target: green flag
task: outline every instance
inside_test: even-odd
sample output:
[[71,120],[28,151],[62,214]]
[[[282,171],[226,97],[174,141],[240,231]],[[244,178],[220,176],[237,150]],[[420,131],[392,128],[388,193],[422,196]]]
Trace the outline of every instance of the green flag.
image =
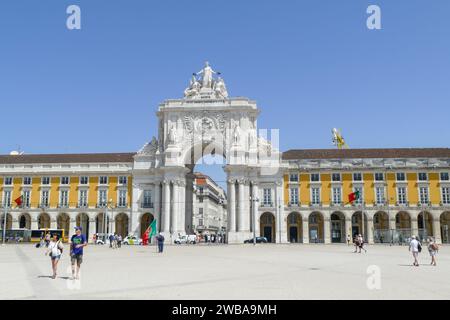
[[151,237],[156,235],[157,231],[157,226],[156,222],[157,222],[155,218],[150,225],[149,227],[150,231],[149,234],[149,238],[151,238]]

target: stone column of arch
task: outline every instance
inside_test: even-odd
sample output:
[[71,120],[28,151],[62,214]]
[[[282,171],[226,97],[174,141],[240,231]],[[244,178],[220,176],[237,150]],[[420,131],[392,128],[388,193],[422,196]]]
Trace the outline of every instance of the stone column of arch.
[[374,225],[373,222],[373,216],[368,216],[367,219],[367,231],[366,229],[367,235],[367,240],[369,244],[373,244],[374,243],[373,234]]
[[242,204],[243,204],[243,218],[244,216],[243,225],[243,230],[249,232],[251,231],[250,225],[252,212],[250,210],[251,206],[250,201],[251,190],[250,181],[246,179],[244,182],[244,192]]
[[301,215],[302,222],[302,226],[303,232],[302,231],[303,239],[303,243],[309,243],[309,215],[310,213],[303,215],[302,217]]
[[[253,201],[252,206],[253,210],[251,219],[252,223],[251,229],[253,230],[253,223],[254,221],[255,232],[256,236],[259,236],[260,232],[260,227],[259,216],[258,211],[259,213],[259,201]],[[253,181],[252,184],[252,199],[258,199],[259,195],[259,190],[257,182]]]
[[330,221],[331,221],[330,215],[323,214],[324,222],[324,243],[327,244],[331,243],[331,225]]
[[154,217],[157,221],[157,231],[160,232],[162,223],[161,222],[161,205],[160,201],[161,195],[161,185],[159,181],[154,184],[154,195],[155,193],[154,207],[155,217]]
[[21,216],[22,215],[14,215],[12,219],[12,229],[19,229],[19,220]]
[[433,237],[436,242],[436,243],[441,244],[442,242],[441,235],[441,231],[440,216],[438,216],[432,215],[432,219]]
[[170,231],[170,182],[166,180],[163,183],[163,204],[162,208],[163,224],[163,232],[169,235]]
[[185,190],[186,185],[185,181],[181,180],[179,181],[178,182],[179,196],[178,215],[177,213],[178,219],[178,224],[177,231],[182,234],[186,234],[185,227],[185,210],[186,206],[185,199]]
[[57,216],[49,215],[50,219],[50,229],[57,229]]
[[415,215],[410,217],[411,225],[411,229],[412,235],[418,236],[418,219],[417,215]]
[[72,216],[69,216],[69,236],[68,234],[69,240],[75,232],[74,230],[76,221],[76,214]]
[[235,197],[236,193],[235,186],[235,180],[229,179],[228,182],[228,194],[227,192],[228,200],[227,206],[228,216],[228,231],[231,232],[235,232],[236,230],[236,210]]
[[350,240],[352,241],[352,223],[351,218],[350,218],[345,215],[344,227],[345,229],[345,240],[346,242],[349,236],[350,236]]
[[172,196],[173,202],[172,201],[171,220],[171,231],[172,235],[176,237],[177,236],[178,228],[178,220],[179,203],[180,199],[179,194],[179,190],[178,181],[173,181],[172,186],[173,198]]
[[237,202],[238,204],[237,225],[237,231],[240,232],[245,230],[244,227],[244,218],[245,220],[244,211],[244,204],[245,206],[244,197],[244,180],[242,180],[244,179],[238,180],[238,198]]
[[389,230],[391,230],[391,231],[396,229],[396,215],[391,213],[388,215],[389,221]]
[[88,243],[92,243],[93,242],[93,238],[92,236],[95,232],[96,222],[94,217],[89,217],[87,222],[88,230],[89,230],[89,234],[87,235],[87,239]]
[[31,230],[37,230],[38,228],[38,214],[33,214],[35,215],[30,215],[30,221],[31,219],[30,224]]

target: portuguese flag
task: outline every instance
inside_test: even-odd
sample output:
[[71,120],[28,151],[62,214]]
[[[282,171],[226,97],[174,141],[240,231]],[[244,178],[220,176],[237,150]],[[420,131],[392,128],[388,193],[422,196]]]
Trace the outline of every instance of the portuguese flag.
[[360,198],[360,193],[359,191],[355,191],[355,192],[349,194],[348,199],[349,197],[349,203],[353,203],[355,200],[359,200]]
[[14,200],[18,207],[20,207],[22,205],[23,201],[23,195],[21,195],[21,196]]
[[156,219],[154,219],[146,230],[143,237],[144,238],[150,239],[152,236],[156,235],[157,231],[156,230]]

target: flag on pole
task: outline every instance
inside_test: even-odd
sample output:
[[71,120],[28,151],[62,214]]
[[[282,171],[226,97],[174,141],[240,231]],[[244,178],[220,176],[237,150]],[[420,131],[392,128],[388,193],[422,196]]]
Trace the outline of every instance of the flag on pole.
[[360,193],[359,191],[355,191],[355,192],[349,194],[348,199],[349,197],[349,203],[353,203],[355,200],[359,200],[360,198]]
[[156,219],[154,219],[146,230],[143,236],[144,239],[148,239],[157,234],[156,228]]
[[21,196],[14,200],[18,207],[20,207],[22,205],[23,201],[23,195],[21,195]]

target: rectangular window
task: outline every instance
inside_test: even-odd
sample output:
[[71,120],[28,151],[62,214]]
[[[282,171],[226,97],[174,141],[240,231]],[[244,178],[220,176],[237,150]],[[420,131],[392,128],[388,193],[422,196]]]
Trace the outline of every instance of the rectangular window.
[[203,194],[204,190],[204,188],[203,187],[199,187],[198,190],[200,194]]
[[199,226],[203,226],[204,224],[202,217],[200,220],[199,218]]
[[422,173],[424,172],[420,173],[419,172],[418,177],[419,181],[426,181],[428,180],[427,173]]
[[333,204],[340,205],[342,201],[342,192],[340,187],[334,187],[333,189],[332,187]]
[[41,183],[43,184],[41,185],[50,185],[50,178],[48,177],[42,177]]
[[354,192],[359,192],[359,198],[355,200],[354,204],[362,204],[364,196],[363,193],[363,188],[361,187],[355,187],[354,190]]
[[24,177],[23,180],[23,185],[31,185],[31,177]]
[[198,197],[199,201],[199,203],[203,203],[204,199],[203,196],[199,196],[201,197]]
[[125,176],[119,176],[119,184],[122,185],[127,185],[127,177]]
[[12,177],[6,177],[4,181],[4,185],[12,185]]
[[399,181],[405,181],[406,179],[405,173],[396,173],[396,180]]
[[332,176],[332,181],[337,182],[341,181],[341,175],[338,173],[333,173]]
[[298,193],[298,188],[291,188],[290,191],[290,204],[294,205],[298,205],[298,198],[299,200]]
[[121,207],[126,207],[127,205],[127,190],[119,190],[119,197],[118,206]]
[[41,193],[41,207],[45,208],[49,206],[49,191],[47,190],[43,190]]
[[320,203],[320,188],[311,188],[312,202],[312,204],[317,205],[321,204]]
[[360,173],[353,173],[353,181],[362,181],[362,174]]
[[449,173],[447,172],[441,172],[440,175],[440,180],[443,181],[448,181],[450,180],[449,175]]
[[298,182],[298,174],[290,174],[289,177],[289,181],[292,182]]
[[[202,216],[203,216],[203,208],[199,208],[199,215]],[[202,223],[201,225],[203,225]]]
[[272,205],[271,190],[270,188],[265,188],[263,191],[263,204],[266,206]]
[[442,190],[442,200],[443,204],[450,204],[450,187],[442,187],[441,192]]
[[102,185],[107,185],[108,183],[108,177],[106,176],[100,176],[99,179],[99,184]]
[[87,202],[88,198],[88,194],[87,190],[80,190],[79,197],[79,207],[84,208],[88,206]]
[[311,175],[311,182],[319,182],[320,180],[320,174],[316,173],[312,174]]
[[89,182],[89,178],[86,176],[81,176],[80,179],[80,185],[88,185]]
[[146,208],[151,208],[152,204],[152,194],[151,190],[144,190],[143,197],[143,207]]
[[65,208],[68,207],[68,190],[61,190],[60,193],[60,206],[61,208]]
[[3,194],[3,204],[7,207],[11,207],[11,191],[7,190],[5,190]]
[[23,205],[22,203],[23,208],[30,208],[30,190],[24,190],[23,193]]
[[385,202],[385,188],[383,187],[376,187],[376,204],[381,205],[383,205]]
[[429,200],[428,191],[428,187],[420,187],[419,189],[420,203],[423,204],[428,204]]
[[382,173],[375,173],[375,181],[384,181],[384,174]]
[[103,189],[101,190],[99,190],[99,194],[98,205],[100,207],[106,207],[107,203],[107,190]]
[[69,183],[69,177],[65,176],[66,177],[61,177],[61,185],[68,185]]
[[407,201],[406,196],[406,187],[398,187],[397,190],[398,204],[402,205],[406,205]]

